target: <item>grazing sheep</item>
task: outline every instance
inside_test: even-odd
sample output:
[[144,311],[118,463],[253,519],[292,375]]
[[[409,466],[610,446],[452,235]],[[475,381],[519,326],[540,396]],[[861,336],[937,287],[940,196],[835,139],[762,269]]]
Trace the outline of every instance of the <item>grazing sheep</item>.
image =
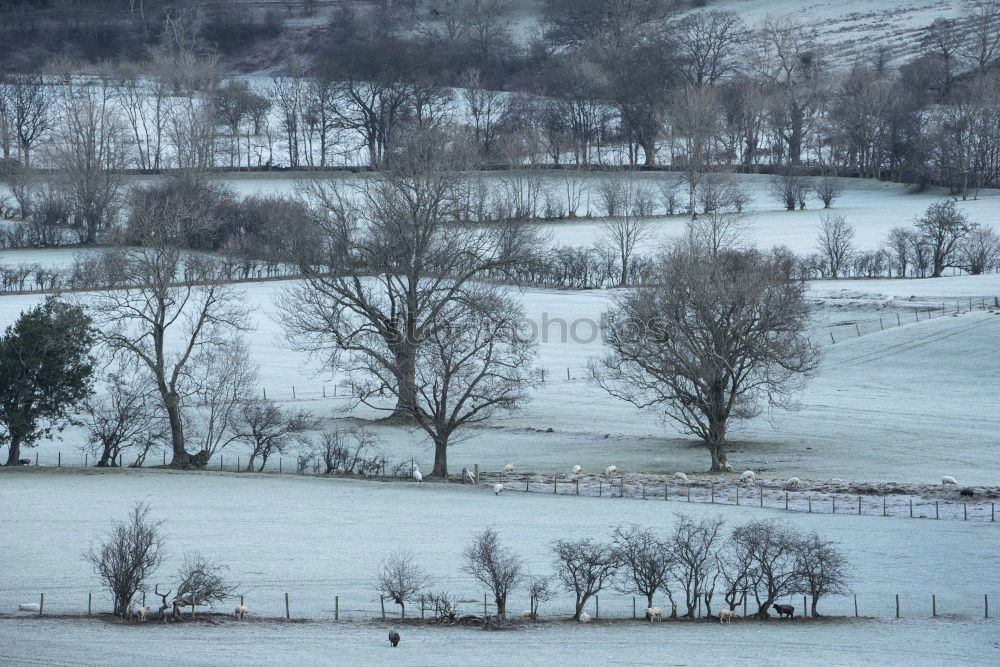
[[942,485],[957,485],[958,483],[954,477],[950,476],[942,476],[941,481]]
[[236,619],[241,620],[245,618],[248,615],[249,611],[248,607],[240,605],[242,606],[236,606],[234,614]]
[[414,468],[413,473],[413,479],[417,482],[422,482],[422,475],[420,471],[416,468]]
[[507,464],[504,468],[504,473],[509,474],[513,473],[515,469],[514,465],[511,464]]
[[19,606],[19,611],[30,612],[36,613],[40,612],[40,605],[37,603],[21,603]]
[[137,619],[138,622],[146,622],[149,611],[148,607],[143,606],[136,609],[133,613],[133,618]]
[[735,616],[735,612],[731,610],[720,610],[718,615],[720,623],[730,623]]
[[755,481],[755,475],[754,471],[750,470],[745,470],[740,477],[740,481],[743,482],[751,483]]
[[661,621],[662,611],[661,607],[652,607],[645,610],[645,617],[651,622],[657,622]]
[[580,623],[590,623],[591,621],[591,616],[585,612],[584,612],[580,614],[579,619],[578,619]]
[[974,496],[974,491],[972,488],[966,487],[968,488],[964,488],[959,492],[961,496],[972,497]]
[[606,468],[605,475],[608,476],[614,476],[617,472],[617,466],[615,465],[611,465]]
[[575,465],[572,470],[573,475],[579,475],[583,468],[579,465]]
[[801,483],[800,479],[796,477],[792,477],[787,480],[786,485],[789,488],[797,488]]
[[390,630],[388,637],[392,647],[396,647],[400,641],[400,637],[399,633],[395,630]]
[[790,605],[778,604],[774,603],[772,606],[777,613],[779,614],[779,618],[787,615],[790,619],[794,617],[794,606]]
[[498,483],[493,486],[494,493],[495,495],[499,495],[504,491],[504,487],[502,483]]
[[727,463],[723,465],[723,470],[726,472],[732,472],[733,470],[732,465],[728,463]]
[[685,483],[689,481],[688,477],[685,473],[681,472],[675,472],[674,477],[677,480]]

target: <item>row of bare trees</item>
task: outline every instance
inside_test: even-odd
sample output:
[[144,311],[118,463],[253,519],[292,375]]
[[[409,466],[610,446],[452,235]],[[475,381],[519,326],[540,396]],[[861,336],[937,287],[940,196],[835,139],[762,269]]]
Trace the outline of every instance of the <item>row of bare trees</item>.
[[[648,608],[654,606],[657,595],[666,595],[672,614],[694,618],[704,603],[706,615],[712,615],[713,600],[721,594],[720,607],[733,610],[753,599],[755,616],[767,619],[769,608],[780,599],[797,593],[811,597],[811,616],[819,617],[818,604],[824,596],[846,593],[850,564],[836,543],[815,533],[805,534],[775,520],[756,520],[734,527],[727,537],[721,517],[695,518],[678,513],[668,534],[633,524],[614,525],[609,542],[588,538],[560,539],[551,544],[555,573],[550,576],[530,576],[521,557],[502,542],[492,527],[476,535],[464,552],[465,572],[490,592],[499,618],[506,618],[508,596],[520,587],[526,589],[531,599],[530,618],[537,619],[538,604],[556,598],[559,588],[574,596],[574,618],[578,620],[593,597],[608,588],[645,597]],[[439,620],[457,621],[452,595],[428,592],[435,580],[406,552],[396,552],[382,560],[373,585],[380,594],[399,605],[403,618],[407,603],[418,603],[435,611]]]

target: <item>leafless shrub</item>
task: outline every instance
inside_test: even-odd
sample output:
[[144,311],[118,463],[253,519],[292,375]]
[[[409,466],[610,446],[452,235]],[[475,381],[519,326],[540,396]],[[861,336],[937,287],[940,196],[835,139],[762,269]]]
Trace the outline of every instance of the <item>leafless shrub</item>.
[[162,522],[149,519],[149,506],[140,503],[135,505],[126,521],[113,522],[110,534],[103,540],[92,546],[84,555],[84,559],[93,566],[95,572],[104,582],[114,601],[114,615],[123,618],[127,616],[132,599],[143,587],[148,578],[161,565],[164,540],[161,531]]
[[172,603],[174,617],[178,616],[181,608],[209,605],[220,602],[233,595],[238,586],[226,580],[225,573],[227,566],[211,562],[199,554],[186,556],[182,566],[178,572],[179,583],[177,589],[177,594]]
[[521,558],[510,549],[501,544],[495,531],[488,527],[484,532],[477,534],[464,552],[466,564],[464,569],[492,592],[497,609],[497,615],[503,619],[506,615],[506,603],[508,595],[521,582],[523,565]]
[[756,616],[767,619],[769,607],[780,597],[799,592],[802,587],[802,572],[799,568],[799,538],[792,530],[773,520],[757,520],[735,527],[730,538],[731,548],[738,559],[752,563],[752,576],[755,586],[751,589],[758,605]]
[[853,240],[855,236],[855,228],[848,224],[844,216],[824,213],[820,215],[820,229],[817,239],[817,248],[825,258],[832,278],[836,279],[842,274],[853,251]]
[[381,563],[375,579],[375,587],[378,592],[400,606],[401,617],[405,618],[405,603],[419,599],[418,594],[430,586],[431,578],[423,569],[413,562],[414,558],[413,554],[408,552],[396,552],[386,557]]
[[574,619],[578,620],[589,599],[609,585],[619,570],[620,564],[617,552],[611,544],[599,543],[587,537],[573,540],[557,540],[552,545],[556,575],[565,590],[575,595],[575,604]]
[[247,471],[252,471],[258,456],[261,462],[258,470],[263,471],[269,457],[275,453],[283,453],[292,443],[304,441],[305,432],[318,427],[317,419],[305,411],[288,412],[270,400],[254,400],[243,403],[236,412],[233,421],[234,440],[248,446],[250,450]]
[[443,622],[454,623],[457,617],[458,605],[458,601],[456,597],[446,592],[428,592],[420,595],[417,600],[422,610],[432,612],[436,620]]
[[848,566],[847,560],[834,541],[823,538],[814,532],[798,541],[796,567],[800,578],[801,591],[811,597],[811,614],[814,618],[819,616],[817,606],[821,597],[833,594],[842,594],[847,592]]
[[844,188],[840,180],[831,176],[825,176],[817,179],[813,187],[817,195],[823,203],[825,208],[831,208],[834,201],[843,194]]
[[528,585],[528,590],[530,602],[530,606],[529,615],[532,620],[537,620],[538,616],[538,611],[540,603],[549,601],[555,598],[558,592],[556,588],[552,577],[548,576],[537,576],[532,577]]
[[387,466],[384,452],[379,448],[380,440],[378,436],[363,429],[341,431],[339,430],[326,431],[321,434],[319,442],[313,448],[316,458],[316,465],[322,467],[324,474],[331,474],[336,472],[365,475],[376,474]]
[[797,205],[800,209],[805,209],[805,201],[810,190],[810,181],[797,170],[793,169],[787,169],[781,173],[773,176],[770,183],[770,190],[773,197],[789,211],[794,211]]

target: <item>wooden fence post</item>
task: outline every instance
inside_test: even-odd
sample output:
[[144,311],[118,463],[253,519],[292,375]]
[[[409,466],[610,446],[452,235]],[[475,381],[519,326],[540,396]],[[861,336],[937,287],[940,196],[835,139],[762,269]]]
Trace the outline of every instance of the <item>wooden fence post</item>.
[[484,593],[484,599],[483,603],[484,609],[484,615],[483,613],[484,619],[488,614],[488,610],[487,595],[488,594]]
[[936,617],[937,616],[936,611],[936,595],[932,593],[932,617]]
[[887,504],[886,499],[887,498],[883,497],[883,516],[887,516]]
[[858,609],[857,596],[856,592],[853,597],[854,597],[854,609],[855,617],[859,617]]
[[664,491],[664,500],[666,501],[668,500],[669,486],[666,482],[665,484]]
[[691,488],[689,485],[687,488],[687,501],[690,502],[691,502]]
[[285,596],[285,603],[286,615],[286,619],[290,619],[290,610],[289,599],[289,595],[286,591]]
[[785,510],[787,511],[789,508],[789,494],[787,488],[785,491]]
[[599,608],[599,596],[595,594],[595,619],[599,619],[600,615]]
[[858,515],[861,515],[862,511],[862,500],[861,496],[858,496]]
[[899,597],[897,593],[895,596],[896,614],[896,616],[897,620],[900,616]]
[[557,495],[557,476],[553,475],[553,493]]
[[967,520],[968,518],[967,507],[967,503],[963,502],[963,520]]
[[603,483],[600,479],[599,481],[599,496],[600,498],[603,494],[602,488],[603,484]]
[[525,476],[525,492],[529,492],[530,491],[529,484],[529,478],[527,474]]
[[935,519],[939,519],[939,502],[935,500]]
[[811,495],[807,497],[808,507],[807,511],[810,513],[812,512],[812,508]]
[[759,495],[760,507],[764,507],[764,491],[762,486],[759,490]]
[[984,618],[989,618],[989,613],[988,594],[984,594]]
[[39,613],[39,617],[43,614],[44,608],[44,593],[40,593]]
[[911,496],[909,499],[909,517],[913,519],[913,501]]
[[57,467],[61,467],[61,450],[59,453],[58,451]]
[[837,343],[836,342],[832,331],[829,331],[832,343],[833,344]]
[[480,480],[480,467],[478,463],[474,465],[474,479],[476,484],[478,484]]
[[338,595],[336,596],[335,597],[335,621],[339,621],[339,595]]
[[645,500],[646,498],[646,487],[644,483],[641,485],[642,493],[642,499]]
[[92,615],[92,592],[88,592],[88,609],[87,614],[88,616]]
[[636,600],[634,596],[632,599],[632,609],[633,619],[637,619],[636,610]]
[[836,514],[836,496],[832,497],[832,514]]
[[578,495],[579,495],[579,481],[578,477],[575,481],[575,494]]
[[736,504],[738,507],[740,503],[739,500],[739,488],[737,485],[736,490]]
[[385,620],[386,618],[384,602],[384,596],[380,596],[380,600],[381,610],[382,620]]
[[241,594],[240,597],[240,606],[244,606],[244,595]]

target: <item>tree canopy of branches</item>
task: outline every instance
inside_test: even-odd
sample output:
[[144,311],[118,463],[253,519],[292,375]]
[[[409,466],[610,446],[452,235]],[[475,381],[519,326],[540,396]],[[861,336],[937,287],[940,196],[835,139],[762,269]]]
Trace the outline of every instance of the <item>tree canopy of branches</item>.
[[497,609],[497,615],[503,619],[506,615],[506,604],[509,593],[517,587],[523,578],[523,563],[520,557],[509,548],[502,545],[496,532],[492,528],[488,528],[474,537],[472,543],[464,550],[465,570],[492,592]]
[[578,620],[589,600],[612,582],[620,567],[619,555],[613,545],[600,543],[587,537],[573,540],[557,540],[551,545],[556,571],[556,576],[565,590],[575,595],[574,619]]
[[63,427],[72,410],[91,394],[93,365],[91,354],[94,338],[90,317],[80,307],[61,301],[54,297],[48,297],[45,302],[21,314],[0,338],[0,413],[0,445],[8,445],[7,465],[18,465],[22,446],[32,446],[40,439]]
[[405,604],[414,599],[431,584],[431,577],[418,565],[414,561],[413,554],[406,552],[396,552],[383,559],[376,574],[375,585],[378,592],[400,606],[401,617],[405,618]]
[[932,277],[941,277],[944,268],[955,265],[956,253],[960,243],[977,225],[969,220],[966,214],[958,208],[954,201],[948,200],[933,204],[915,222],[916,228],[930,247],[932,263]]
[[637,593],[646,597],[647,608],[652,607],[655,594],[661,590],[666,591],[674,563],[672,548],[667,542],[651,530],[633,524],[616,526],[613,531],[613,542],[621,564],[622,586],[621,591],[628,593]]
[[162,432],[162,421],[154,393],[132,363],[123,365],[107,374],[104,380],[106,390],[103,398],[96,401],[93,397],[86,402],[86,413],[83,420],[88,433],[88,450],[97,456],[96,467],[117,466],[125,450],[136,449],[141,457],[153,442],[161,440],[166,434]]
[[723,252],[714,256],[704,248],[678,243],[660,259],[652,286],[633,289],[620,297],[608,314],[608,353],[590,364],[592,380],[608,392],[643,409],[652,409],[703,440],[710,451],[713,471],[722,471],[726,463],[726,433],[731,420],[746,420],[760,413],[763,406],[791,406],[790,395],[814,369],[818,356],[805,334],[810,309],[804,298],[804,286],[791,278],[785,256],[752,250]]
[[249,446],[250,454],[247,464],[247,471],[252,471],[258,456],[260,460],[259,470],[263,471],[270,456],[275,453],[283,453],[294,442],[305,442],[307,431],[318,428],[319,421],[306,411],[287,412],[270,400],[250,400],[242,403],[236,410],[232,425],[235,440]]
[[853,251],[854,227],[848,224],[845,217],[841,215],[822,214],[820,218],[820,229],[817,240],[817,248],[825,258],[832,278],[836,279],[842,274]]
[[136,503],[126,521],[114,521],[109,536],[95,544],[84,554],[84,559],[93,566],[95,572],[103,581],[113,598],[115,615],[123,618],[127,616],[133,597],[141,590],[148,579],[162,562],[164,542],[162,534],[162,523],[149,518],[149,506]]

